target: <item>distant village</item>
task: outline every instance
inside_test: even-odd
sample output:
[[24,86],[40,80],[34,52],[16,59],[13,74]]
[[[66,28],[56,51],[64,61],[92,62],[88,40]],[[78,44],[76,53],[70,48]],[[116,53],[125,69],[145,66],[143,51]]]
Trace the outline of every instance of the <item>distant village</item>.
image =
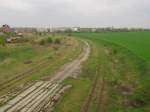
[[136,28],[116,28],[112,27],[98,28],[89,28],[73,27],[62,27],[46,28],[41,28],[27,27],[23,27],[11,28],[9,25],[5,24],[6,25],[2,25],[0,28],[0,33],[9,33],[13,32],[17,34],[21,35],[21,33],[26,33],[41,32],[45,32],[49,33],[58,32],[98,32],[113,31],[115,32],[120,31],[149,31],[150,29]]
[[11,33],[11,32],[19,34],[17,33],[21,34],[22,33],[26,33],[41,32],[45,32],[49,33],[54,32],[78,32],[80,28],[76,27],[71,28],[67,27],[63,27],[53,28],[36,28],[32,27],[34,28],[30,27],[23,27],[11,28],[9,25],[5,24],[6,25],[2,25],[0,28],[0,33]]

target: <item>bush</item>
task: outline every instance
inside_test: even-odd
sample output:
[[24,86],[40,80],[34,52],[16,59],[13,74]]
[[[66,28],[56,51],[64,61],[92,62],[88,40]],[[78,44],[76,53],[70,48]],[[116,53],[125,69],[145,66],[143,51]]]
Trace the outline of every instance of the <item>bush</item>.
[[39,44],[41,45],[45,45],[46,43],[46,41],[42,39],[43,40],[40,40]]
[[57,38],[55,40],[56,45],[57,44],[61,44],[61,39]]
[[0,37],[0,45],[5,46],[6,45],[6,41],[5,37],[1,36]]
[[22,43],[29,42],[29,39],[24,37],[19,37],[21,38],[15,38],[17,39],[12,42],[16,43]]
[[113,49],[113,53],[115,56],[118,52],[117,49]]
[[19,39],[21,40],[19,41],[24,42],[29,42],[31,40],[28,38],[23,37]]
[[52,43],[53,41],[51,37],[48,37],[47,40],[48,43]]

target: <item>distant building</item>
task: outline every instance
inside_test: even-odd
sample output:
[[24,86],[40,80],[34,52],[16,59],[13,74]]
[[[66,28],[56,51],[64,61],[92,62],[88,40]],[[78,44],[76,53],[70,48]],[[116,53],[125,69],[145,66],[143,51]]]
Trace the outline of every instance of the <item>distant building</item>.
[[77,27],[54,27],[50,29],[50,32],[79,32],[79,29],[81,28]]
[[51,32],[65,32],[69,30],[70,30],[70,28],[64,27],[53,27],[55,28],[51,28]]
[[82,32],[92,32],[92,28],[80,28],[79,31]]
[[71,28],[72,32],[78,32],[80,28],[78,27],[75,27]]
[[6,24],[1,27],[1,32],[8,33],[12,32],[12,30],[9,25]]
[[26,33],[31,33],[36,32],[36,28],[28,27],[21,27],[19,28],[18,26],[17,28],[13,28],[15,33],[23,33],[21,34]]
[[49,32],[49,29],[47,28],[36,28],[36,31],[39,32]]

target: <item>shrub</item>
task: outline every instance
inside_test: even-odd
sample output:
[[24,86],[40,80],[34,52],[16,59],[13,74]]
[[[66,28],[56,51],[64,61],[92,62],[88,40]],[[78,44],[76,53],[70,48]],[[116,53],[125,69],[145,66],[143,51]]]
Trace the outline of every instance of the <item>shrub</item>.
[[72,36],[72,34],[70,33],[68,33],[68,36]]
[[40,40],[39,44],[41,45],[45,45],[46,43],[46,41],[42,39],[43,40]]
[[113,53],[115,56],[118,52],[117,49],[113,49]]
[[5,37],[1,36],[0,37],[0,45],[5,46],[6,45],[6,41]]
[[56,45],[57,44],[61,44],[61,39],[57,38],[55,40]]
[[51,37],[48,37],[47,40],[48,43],[52,43],[53,41]]
[[18,37],[20,38],[16,38],[16,40],[13,41],[17,43],[22,43],[29,42],[29,39],[24,37]]

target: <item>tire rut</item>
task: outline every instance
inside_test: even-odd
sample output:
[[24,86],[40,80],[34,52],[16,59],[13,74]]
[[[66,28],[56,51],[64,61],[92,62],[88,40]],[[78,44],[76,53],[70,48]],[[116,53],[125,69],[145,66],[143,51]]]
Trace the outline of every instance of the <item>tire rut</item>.
[[[82,107],[81,108],[81,112],[91,112],[91,110],[97,112],[105,112],[105,107],[104,109],[105,105],[104,107],[105,101],[104,102],[105,92],[105,86],[106,88],[105,83],[105,76],[101,74],[100,75],[102,67],[99,67],[99,64],[96,69],[96,75],[94,81],[93,79],[93,84],[88,96],[85,101]],[[93,107],[94,104],[94,109]]]

